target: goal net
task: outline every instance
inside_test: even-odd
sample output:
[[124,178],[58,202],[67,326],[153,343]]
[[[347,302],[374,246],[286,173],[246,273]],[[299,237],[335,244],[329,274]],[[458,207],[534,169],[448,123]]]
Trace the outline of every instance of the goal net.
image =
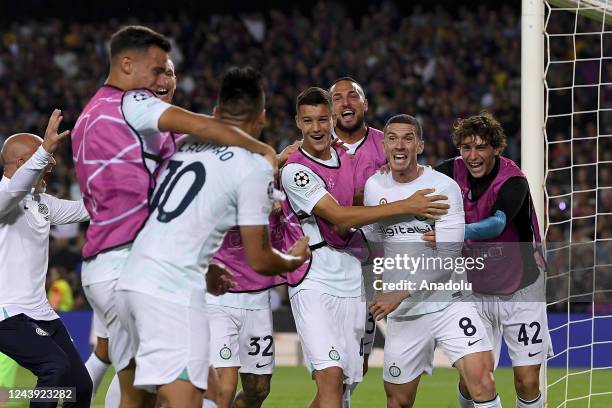
[[546,145],[545,175],[547,279],[547,298],[550,329],[554,347],[554,356],[547,361],[547,407],[612,407],[612,34],[612,1],[592,0],[546,0],[544,25],[545,47],[545,114],[544,125]]

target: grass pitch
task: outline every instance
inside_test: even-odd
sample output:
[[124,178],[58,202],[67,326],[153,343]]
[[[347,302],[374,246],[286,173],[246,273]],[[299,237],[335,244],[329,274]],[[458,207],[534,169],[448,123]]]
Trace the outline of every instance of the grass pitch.
[[[548,369],[548,383],[559,382],[549,389],[548,407],[557,408],[612,408],[612,394],[596,395],[599,393],[612,392],[612,370],[602,370],[588,371],[572,370],[569,376],[565,376],[565,370],[557,369]],[[263,406],[267,408],[299,408],[306,407],[316,391],[313,383],[304,367],[278,367],[272,379],[272,391]],[[419,408],[454,408],[458,406],[456,398],[457,372],[452,369],[435,369],[433,376],[423,376],[421,380],[415,406]],[[382,408],[386,407],[382,378],[382,368],[372,368],[353,396],[351,408]],[[495,374],[498,390],[504,407],[515,407],[512,369],[498,369]],[[114,374],[109,369],[92,406],[98,408],[104,407],[104,394]],[[33,375],[21,367],[18,373],[16,387],[32,387],[35,382]],[[16,408],[27,407],[27,403],[10,403],[7,407]],[[568,402],[564,406],[567,385]]]

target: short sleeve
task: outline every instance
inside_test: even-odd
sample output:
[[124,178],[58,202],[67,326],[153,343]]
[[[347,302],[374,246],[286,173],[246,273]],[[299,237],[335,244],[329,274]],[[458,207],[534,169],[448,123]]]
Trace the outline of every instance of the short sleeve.
[[363,202],[364,206],[371,206],[376,205],[379,203],[375,203],[373,197],[374,193],[373,191],[374,187],[373,187],[375,182],[374,182],[372,178],[370,178],[365,182],[364,189],[364,197]]
[[158,122],[161,115],[172,105],[163,101],[147,90],[134,90],[128,91],[124,94],[122,102],[122,112],[127,123],[135,130],[139,133],[145,136],[150,134],[159,132]]
[[463,204],[463,200],[460,188],[456,182],[450,181],[445,189],[438,193],[448,196],[448,201],[446,202],[450,207],[447,214],[441,217],[440,220],[436,221],[436,242],[463,242],[464,238],[465,220]]
[[253,166],[253,170],[244,177],[239,187],[238,194],[238,216],[237,221],[239,226],[268,225],[269,217],[272,208],[274,187],[272,167],[264,163],[260,165]]
[[292,163],[285,166],[282,171],[281,180],[282,185],[292,207],[296,211],[311,215],[313,209],[320,200],[328,193],[323,182],[314,172],[302,164]]

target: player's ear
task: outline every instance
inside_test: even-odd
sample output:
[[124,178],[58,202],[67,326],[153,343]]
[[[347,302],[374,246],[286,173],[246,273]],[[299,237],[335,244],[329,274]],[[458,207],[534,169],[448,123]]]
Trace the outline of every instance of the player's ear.
[[213,109],[213,117],[215,117],[217,119],[221,119],[221,117],[219,109],[217,105],[215,105]]
[[368,110],[368,100],[364,98],[364,112],[365,114]]
[[134,63],[133,59],[127,56],[120,56],[118,57],[119,61],[119,65],[120,69],[123,73],[127,75],[131,75],[133,73],[134,69]]
[[15,162],[16,169],[20,168],[23,164],[27,161],[20,157]]
[[419,139],[417,149],[417,154],[422,154],[424,149],[424,140],[420,138]]

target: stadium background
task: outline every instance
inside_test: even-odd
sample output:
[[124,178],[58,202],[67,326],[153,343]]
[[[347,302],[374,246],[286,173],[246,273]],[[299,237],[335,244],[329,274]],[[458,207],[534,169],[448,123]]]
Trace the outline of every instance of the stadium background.
[[[24,131],[41,134],[53,107],[62,108],[65,128],[72,127],[81,109],[105,78],[107,70],[106,41],[119,26],[132,23],[145,24],[171,37],[175,48],[172,55],[177,67],[178,87],[174,102],[191,110],[210,113],[215,102],[219,76],[228,66],[249,64],[263,71],[266,82],[268,123],[263,138],[279,150],[299,137],[293,121],[295,96],[310,84],[326,87],[338,76],[351,75],[364,85],[370,107],[365,121],[378,129],[393,113],[404,112],[416,115],[422,121],[426,146],[421,162],[433,165],[456,154],[449,140],[453,120],[486,109],[495,114],[506,129],[508,144],[505,155],[520,163],[520,2],[437,1],[385,2],[353,1],[345,3],[327,2],[286,2],[264,1],[248,3],[229,1],[214,3],[176,1],[171,4],[159,1],[139,2],[110,0],[98,5],[75,1],[28,0],[2,5],[0,17],[0,143],[12,133]],[[52,230],[48,286],[62,279],[70,284],[75,302],[68,310],[88,310],[80,285],[80,249],[83,243],[85,225]],[[56,156],[58,163],[48,190],[59,197],[79,199],[69,144]],[[557,201],[551,209],[551,218],[588,213],[596,203],[586,194],[570,208]],[[285,295],[280,290],[275,318],[276,330],[292,332],[293,326]],[[577,293],[588,292],[588,280],[576,273],[567,280],[561,280],[549,290],[565,293],[569,284]],[[575,162],[593,162],[593,149],[584,143],[574,150]],[[574,241],[592,240],[592,226],[586,223],[571,230]],[[568,160],[569,152],[562,144],[554,146],[549,157],[559,165]],[[574,123],[575,131],[596,135],[595,121],[586,117],[582,123]],[[569,231],[562,226],[550,231],[549,242],[566,242]],[[574,312],[592,312],[590,299],[575,298]],[[568,96],[561,93],[550,99],[553,109],[565,110]],[[567,133],[567,124],[557,121],[548,130],[553,138]],[[591,264],[588,250],[574,256],[574,268]],[[610,298],[601,297],[595,307],[602,313],[612,311]],[[611,189],[599,195],[602,208],[612,208]],[[592,176],[585,170],[574,178],[576,183],[592,184]],[[553,270],[567,270],[564,257],[550,261]],[[586,78],[593,75],[593,67],[585,64],[577,75]],[[550,180],[554,188],[563,191],[568,179]],[[600,222],[600,237],[610,233],[609,222]],[[88,332],[87,323],[78,323],[74,331]],[[587,52],[592,48],[586,39],[577,46]],[[611,160],[612,150],[605,146],[603,160]],[[592,95],[584,94],[579,103],[588,104]],[[575,366],[589,358],[585,355],[572,361]],[[600,177],[607,186],[610,177],[608,172]],[[559,47],[552,52],[568,53],[567,48]],[[75,322],[86,312],[72,315]],[[562,82],[560,73],[550,81]],[[557,310],[565,310],[565,304],[556,304]],[[446,390],[453,391],[452,383]]]

